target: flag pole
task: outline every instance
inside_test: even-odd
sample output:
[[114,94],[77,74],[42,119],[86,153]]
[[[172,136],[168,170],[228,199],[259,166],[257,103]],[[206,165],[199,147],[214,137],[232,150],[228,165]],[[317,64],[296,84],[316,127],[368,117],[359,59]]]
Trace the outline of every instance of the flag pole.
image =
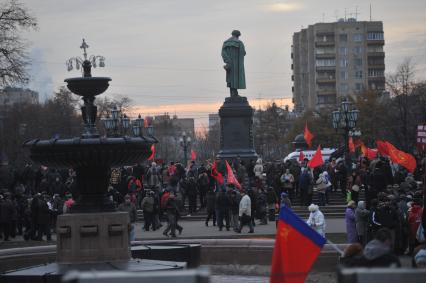
[[330,244],[333,249],[339,253],[342,258],[344,254],[344,253],[336,244],[327,239],[327,243]]

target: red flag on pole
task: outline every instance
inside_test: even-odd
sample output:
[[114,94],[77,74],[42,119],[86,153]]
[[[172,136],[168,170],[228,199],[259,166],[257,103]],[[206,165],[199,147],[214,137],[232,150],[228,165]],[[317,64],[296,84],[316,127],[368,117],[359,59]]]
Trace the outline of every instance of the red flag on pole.
[[231,167],[227,161],[225,159],[225,162],[227,170],[227,182],[228,184],[232,184],[240,190],[242,190],[242,188],[240,184],[236,178]]
[[324,164],[324,162],[321,151],[321,147],[319,145],[316,152],[314,155],[311,160],[307,164],[309,168],[314,168],[320,166]]
[[214,162],[211,169],[211,174],[214,179],[221,185],[225,184],[224,183],[224,179],[222,174],[221,173],[217,171],[217,164],[215,160]]
[[272,259],[272,265],[270,277],[270,283],[303,283],[326,241],[326,239],[307,225],[305,221],[296,216],[293,211],[286,206],[281,206],[276,236]]
[[313,146],[312,145],[312,140],[314,136],[310,131],[309,132],[308,126],[306,121],[304,132],[304,138],[309,147]]
[[380,152],[380,155],[385,156],[389,156],[389,150],[387,144],[387,142],[379,140],[377,140],[376,143],[378,151],[379,154]]
[[389,155],[392,161],[393,162],[398,164],[406,168],[409,172],[413,173],[415,170],[417,165],[416,160],[413,155],[409,154],[397,149],[397,148],[390,143],[386,142],[388,150]]
[[300,163],[304,161],[305,157],[303,151],[300,151],[299,157],[299,161]]
[[354,153],[355,151],[355,147],[352,136],[350,136],[348,142],[348,147],[350,152]]
[[155,147],[153,144],[151,147],[151,152],[152,152],[150,156],[147,160],[154,160],[155,154]]
[[362,143],[361,146],[361,151],[362,153],[367,159],[372,160],[376,158],[377,156],[377,151],[369,148]]
[[192,161],[196,160],[197,156],[197,154],[195,150],[191,149],[191,160],[194,160]]
[[148,117],[145,117],[144,120],[144,128],[147,128],[149,126]]

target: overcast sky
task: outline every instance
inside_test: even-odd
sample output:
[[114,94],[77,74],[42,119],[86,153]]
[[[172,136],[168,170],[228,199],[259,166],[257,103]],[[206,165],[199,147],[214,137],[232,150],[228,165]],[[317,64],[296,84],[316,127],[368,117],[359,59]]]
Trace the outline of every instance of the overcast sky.
[[358,11],[358,20],[370,20],[369,8],[372,3],[372,20],[383,20],[385,33],[386,73],[392,72],[405,57],[412,57],[418,70],[419,79],[425,79],[426,65],[426,0],[376,0],[364,1],[330,0],[290,1],[248,0],[86,0],[22,0],[38,19],[39,30],[25,35],[31,42],[31,55],[34,61],[31,87],[39,91],[41,97],[63,85],[64,78],[79,76],[79,71],[66,72],[65,62],[68,58],[81,55],[80,42],[84,37],[89,46],[88,54],[106,56],[106,68],[92,70],[93,76],[109,76],[113,79],[107,94],[120,94],[130,97],[144,115],[152,115],[167,111],[178,116],[196,118],[198,126],[206,125],[207,115],[216,111],[228,94],[220,51],[223,41],[227,39],[233,29],[240,29],[247,53],[245,61],[247,88],[239,93],[248,97],[255,108],[260,104],[256,99],[273,100],[282,105],[291,103],[291,42],[293,33],[316,22],[333,22],[339,18],[352,16]]

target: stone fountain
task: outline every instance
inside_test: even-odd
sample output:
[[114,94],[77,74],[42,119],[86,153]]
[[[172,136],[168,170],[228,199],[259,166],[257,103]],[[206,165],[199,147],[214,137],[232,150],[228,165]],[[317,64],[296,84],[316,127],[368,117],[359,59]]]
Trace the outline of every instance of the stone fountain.
[[68,89],[75,94],[81,96],[84,103],[81,109],[84,126],[82,136],[68,139],[32,140],[23,143],[31,151],[31,159],[46,166],[58,168],[62,167],[75,169],[77,186],[79,196],[69,214],[60,215],[57,220],[57,235],[56,262],[42,266],[23,269],[0,276],[0,282],[25,282],[29,278],[35,282],[45,282],[43,278],[50,277],[51,282],[58,282],[64,273],[70,270],[110,270],[133,271],[182,269],[186,264],[172,262],[131,259],[129,240],[129,231],[130,225],[128,213],[115,211],[113,204],[105,195],[108,185],[110,168],[114,166],[132,165],[147,159],[151,154],[151,146],[158,141],[152,136],[142,136],[100,137],[95,125],[97,114],[97,108],[94,103],[95,97],[107,90],[111,78],[105,77],[92,77],[91,69],[99,58],[101,67],[103,63],[103,56],[91,56],[88,60],[86,50],[88,46],[83,39],[84,60],[73,58],[77,65],[81,64],[84,76],[66,79]]

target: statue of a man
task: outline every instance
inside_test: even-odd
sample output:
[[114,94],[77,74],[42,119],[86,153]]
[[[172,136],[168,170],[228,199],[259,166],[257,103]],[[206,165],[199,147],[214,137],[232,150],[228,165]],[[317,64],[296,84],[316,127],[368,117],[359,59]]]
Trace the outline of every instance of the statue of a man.
[[227,85],[230,89],[230,94],[232,98],[238,96],[238,89],[245,89],[246,87],[244,65],[244,57],[246,54],[245,48],[243,42],[238,37],[242,34],[237,30],[232,31],[232,36],[223,43],[222,52],[222,57],[225,64],[224,68],[226,71],[226,79]]

